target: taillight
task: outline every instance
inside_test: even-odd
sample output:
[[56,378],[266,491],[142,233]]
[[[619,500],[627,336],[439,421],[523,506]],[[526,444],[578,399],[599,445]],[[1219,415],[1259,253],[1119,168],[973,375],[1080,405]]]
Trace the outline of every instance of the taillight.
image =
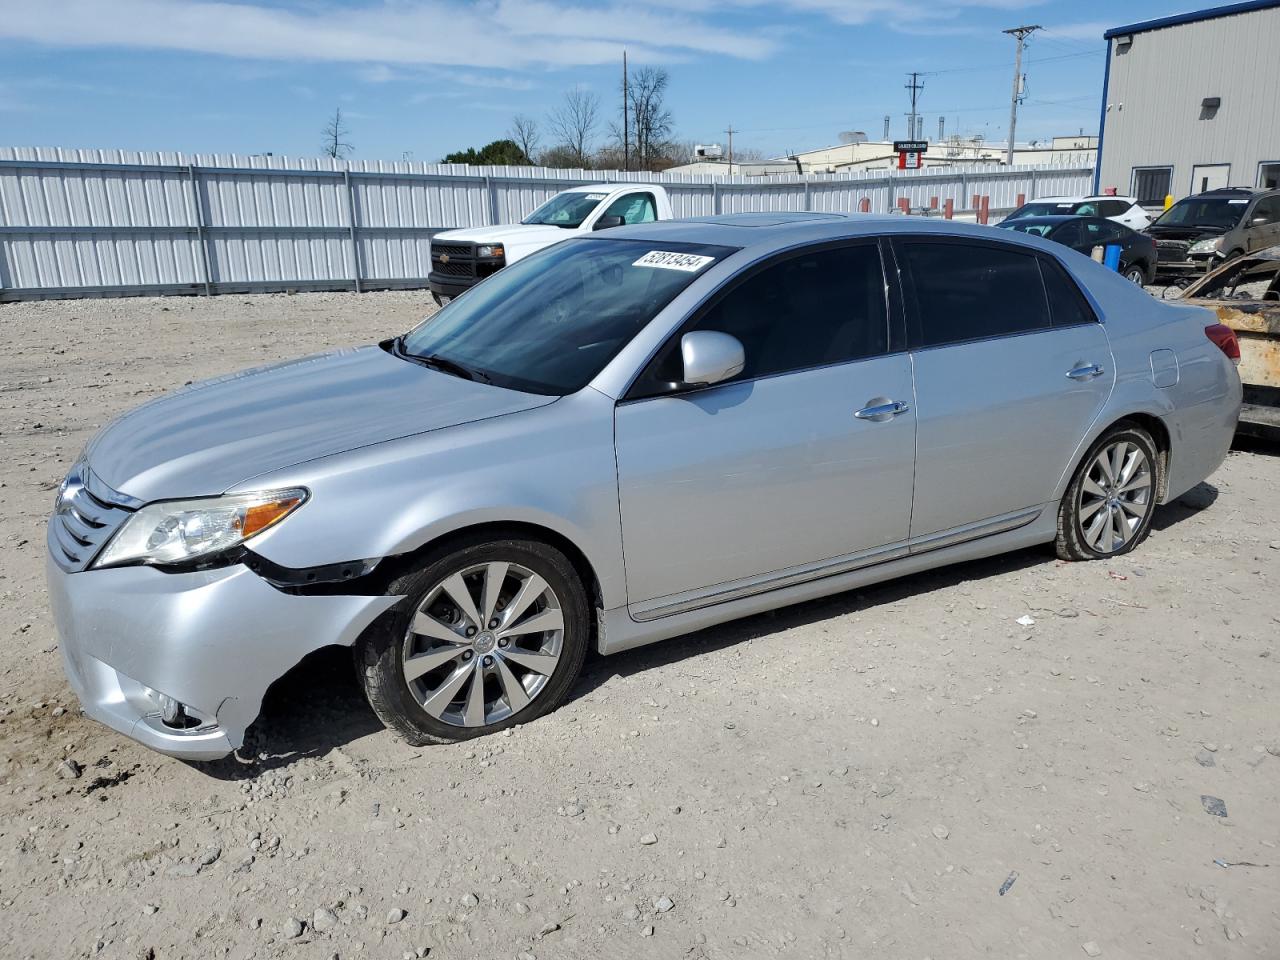
[[1224,354],[1236,364],[1240,364],[1241,356],[1239,344],[1235,331],[1224,324],[1216,323],[1205,327],[1205,335],[1222,350]]

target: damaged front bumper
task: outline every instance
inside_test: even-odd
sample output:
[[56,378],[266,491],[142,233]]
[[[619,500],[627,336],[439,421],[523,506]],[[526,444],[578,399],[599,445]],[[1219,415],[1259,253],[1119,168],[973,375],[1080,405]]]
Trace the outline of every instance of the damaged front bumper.
[[[173,574],[140,565],[69,573],[49,558],[46,563],[48,587],[67,677],[87,715],[159,752],[191,760],[212,760],[226,755],[242,744],[245,731],[258,713],[267,688],[311,651],[330,645],[351,645],[371,622],[400,598],[395,597],[285,592],[242,565]],[[178,725],[166,722],[162,706],[167,697],[181,704],[184,717]]]

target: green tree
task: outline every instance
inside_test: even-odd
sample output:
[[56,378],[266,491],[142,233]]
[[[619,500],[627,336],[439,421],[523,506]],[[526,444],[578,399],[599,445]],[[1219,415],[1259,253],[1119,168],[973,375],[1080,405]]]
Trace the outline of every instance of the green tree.
[[532,161],[515,141],[509,139],[498,139],[477,150],[473,147],[462,151],[456,151],[445,156],[441,162],[476,165],[530,165]]

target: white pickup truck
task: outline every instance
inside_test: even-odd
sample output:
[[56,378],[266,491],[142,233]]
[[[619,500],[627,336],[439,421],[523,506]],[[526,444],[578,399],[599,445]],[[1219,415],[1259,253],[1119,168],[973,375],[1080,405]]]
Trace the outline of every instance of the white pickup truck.
[[569,189],[553,196],[518,224],[505,224],[446,231],[435,235],[430,242],[431,270],[428,277],[429,287],[437,303],[460,294],[504,266],[566,238],[615,226],[673,219],[670,201],[665,190],[657,185],[629,183],[588,185]]

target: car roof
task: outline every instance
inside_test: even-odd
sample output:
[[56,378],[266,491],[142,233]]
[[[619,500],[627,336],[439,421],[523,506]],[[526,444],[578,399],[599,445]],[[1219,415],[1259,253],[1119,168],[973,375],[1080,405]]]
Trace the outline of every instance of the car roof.
[[1088,221],[1101,220],[1106,218],[1068,214],[1048,214],[1042,215],[1023,217],[1012,220],[1007,220],[998,225],[1007,229],[1023,225],[1032,224],[1055,225],[1070,221]]
[[1079,203],[1093,201],[1114,200],[1132,203],[1136,202],[1133,197],[1120,195],[1104,195],[1095,194],[1086,196],[1053,196],[1039,197],[1026,201],[1024,205],[1047,203]]
[[602,183],[586,184],[568,188],[560,192],[591,193],[612,192],[623,188],[654,189],[656,185],[647,183],[633,183],[629,182],[621,183]]
[[622,239],[693,243],[732,247],[760,254],[805,243],[900,234],[929,234],[1022,243],[1043,241],[1012,231],[931,217],[875,214],[819,213],[778,211],[774,212],[706,216],[616,227],[604,232],[608,239]]

